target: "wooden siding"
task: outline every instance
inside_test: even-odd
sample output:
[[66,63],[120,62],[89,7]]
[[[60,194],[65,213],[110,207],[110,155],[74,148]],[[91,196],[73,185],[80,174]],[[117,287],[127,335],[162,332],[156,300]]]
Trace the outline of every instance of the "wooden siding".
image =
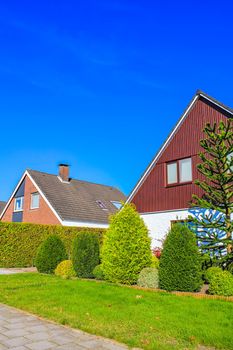
[[185,119],[160,157],[154,167],[132,199],[131,202],[135,204],[139,212],[141,213],[181,209],[188,208],[193,194],[202,195],[201,191],[193,182],[188,184],[182,184],[166,187],[166,163],[172,161],[189,157],[192,157],[192,168],[193,180],[200,178],[200,174],[197,171],[196,166],[200,161],[198,154],[201,150],[200,143],[200,139],[204,138],[203,129],[207,122],[218,122],[227,118],[220,111],[216,109],[205,100],[199,99],[195,104],[193,108]]

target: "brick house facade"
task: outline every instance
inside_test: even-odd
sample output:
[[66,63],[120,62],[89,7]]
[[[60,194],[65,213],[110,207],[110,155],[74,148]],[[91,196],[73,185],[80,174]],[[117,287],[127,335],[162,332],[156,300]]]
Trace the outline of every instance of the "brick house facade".
[[59,171],[58,175],[54,175],[31,170],[26,170],[0,216],[0,220],[4,222],[22,222],[42,224],[73,226],[99,227],[103,228],[108,226],[108,217],[119,209],[118,204],[125,199],[124,193],[113,187],[69,178],[69,166],[62,164],[59,167]]

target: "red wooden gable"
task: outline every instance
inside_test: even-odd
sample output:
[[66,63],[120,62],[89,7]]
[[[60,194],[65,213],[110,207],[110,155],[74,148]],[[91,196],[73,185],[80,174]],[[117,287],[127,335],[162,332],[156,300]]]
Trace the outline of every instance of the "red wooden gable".
[[[194,184],[194,180],[200,177],[197,171],[196,166],[200,161],[198,154],[201,150],[200,141],[204,136],[203,129],[207,122],[213,123],[223,120],[230,114],[203,97],[199,97],[194,104],[192,108],[179,127],[166,147],[157,160],[156,163],[140,186],[135,192],[133,191],[129,201],[135,204],[137,209],[141,213],[174,210],[188,208],[193,194],[201,195],[201,190]],[[192,183],[186,184],[180,184],[166,187],[166,163],[172,161],[188,157],[192,157],[192,169],[193,179]]]

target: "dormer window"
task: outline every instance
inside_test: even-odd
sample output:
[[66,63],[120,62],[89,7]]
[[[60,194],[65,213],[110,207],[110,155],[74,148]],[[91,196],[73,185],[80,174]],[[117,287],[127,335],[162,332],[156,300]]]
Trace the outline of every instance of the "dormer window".
[[99,206],[100,208],[104,210],[108,210],[108,209],[104,203],[100,200],[97,200],[96,202]]
[[190,158],[186,158],[184,159],[179,160],[172,162],[170,162],[166,164],[166,169],[167,185],[173,185],[178,184],[187,183],[192,181],[192,159]]
[[118,210],[121,209],[122,205],[120,202],[116,201],[113,201],[111,202]]

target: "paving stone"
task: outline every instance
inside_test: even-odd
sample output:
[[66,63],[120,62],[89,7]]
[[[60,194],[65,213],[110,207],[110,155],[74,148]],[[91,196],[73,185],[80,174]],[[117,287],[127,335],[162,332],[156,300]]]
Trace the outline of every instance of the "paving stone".
[[6,340],[8,340],[8,338],[3,334],[5,333],[1,334],[3,333],[0,333],[0,343],[1,343]]
[[68,344],[60,346],[56,346],[50,350],[85,350],[85,348],[74,343],[69,343],[71,344]]
[[[21,329],[25,327],[26,326],[25,322],[15,323],[10,323],[8,322],[4,324],[3,327],[4,327],[8,330],[17,329]],[[0,327],[1,329],[1,325]]]
[[99,350],[122,350],[127,349],[127,347],[107,339],[95,336],[81,331],[66,327],[44,320],[32,315],[30,315],[19,310],[0,304],[0,350],[56,350],[86,350],[90,349]]
[[25,334],[25,338],[26,338],[32,341],[39,341],[48,339],[50,336],[49,332],[39,332],[37,333],[30,333],[26,335]]
[[2,343],[4,346],[13,347],[24,345],[28,343],[29,342],[30,342],[29,340],[23,337],[14,337],[12,338],[8,338],[8,339],[3,341]]
[[27,327],[27,330],[30,332],[34,333],[43,332],[47,330],[47,329],[46,325],[36,325],[38,326],[34,325],[36,326],[31,326]]
[[21,329],[12,329],[5,332],[4,335],[9,338],[24,336],[28,334],[30,334],[30,332],[24,328],[19,328]]
[[54,343],[47,341],[38,341],[33,343],[27,344],[27,347],[32,350],[45,350],[52,349],[54,347]]
[[49,340],[58,345],[63,345],[71,343],[74,341],[74,337],[70,336],[66,336],[66,335],[64,336],[54,336],[49,338]]
[[79,342],[79,346],[80,345],[87,349],[98,349],[102,346],[101,341],[97,338],[96,340],[94,339],[82,341]]

